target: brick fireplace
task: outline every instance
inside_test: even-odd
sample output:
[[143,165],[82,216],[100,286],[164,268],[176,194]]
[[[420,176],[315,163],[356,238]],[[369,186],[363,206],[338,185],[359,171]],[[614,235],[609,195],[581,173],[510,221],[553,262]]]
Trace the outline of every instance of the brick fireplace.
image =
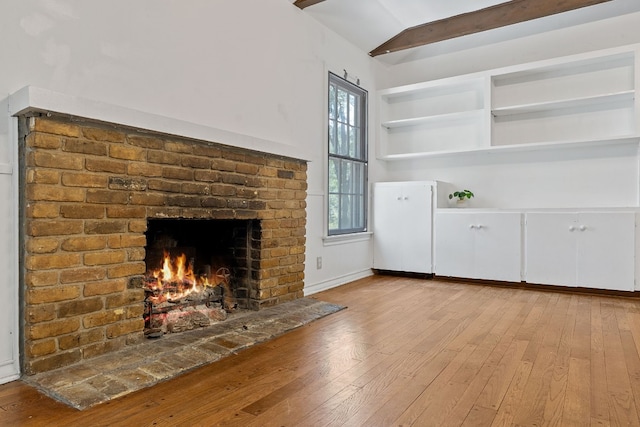
[[209,142],[178,137],[91,120],[52,115],[19,118],[21,199],[21,292],[23,316],[23,371],[28,374],[47,371],[120,349],[143,340],[144,280],[148,222],[156,220],[214,220],[247,221],[248,243],[242,262],[243,276],[234,283],[234,293],[240,307],[254,310],[303,297],[306,211],[306,165],[304,161]]

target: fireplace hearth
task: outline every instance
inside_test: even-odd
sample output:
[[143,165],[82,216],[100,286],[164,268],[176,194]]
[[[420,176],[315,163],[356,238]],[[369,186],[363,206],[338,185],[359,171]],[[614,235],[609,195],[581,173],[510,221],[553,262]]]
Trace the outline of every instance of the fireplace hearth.
[[[121,126],[117,124],[50,114],[46,116],[31,115],[19,117],[21,209],[21,295],[24,317],[23,338],[23,372],[30,374],[43,372],[116,351],[145,340],[145,330],[162,329],[148,314],[169,315],[169,306],[180,306],[177,312],[200,312],[191,316],[191,326],[175,320],[171,330],[199,327],[206,323],[201,315],[223,317],[234,309],[258,310],[303,297],[306,208],[306,161]],[[183,254],[186,266],[192,262],[193,277],[206,278],[210,283],[199,285],[202,298],[195,300],[187,296],[163,295],[148,275],[162,261],[166,252],[172,264]],[[190,282],[170,280],[161,287],[181,293]],[[216,313],[202,312],[203,308],[216,309]]]

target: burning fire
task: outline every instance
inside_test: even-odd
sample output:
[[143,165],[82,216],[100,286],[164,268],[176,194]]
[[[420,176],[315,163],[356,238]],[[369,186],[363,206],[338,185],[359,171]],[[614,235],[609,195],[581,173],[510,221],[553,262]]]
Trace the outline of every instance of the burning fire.
[[153,296],[148,297],[151,302],[157,304],[167,301],[177,301],[195,292],[201,292],[208,287],[213,287],[222,284],[228,287],[228,269],[225,268],[219,269],[215,276],[211,279],[206,275],[198,275],[194,274],[192,263],[188,263],[186,255],[184,253],[172,259],[168,252],[164,251],[162,266],[160,269],[148,272],[145,281],[145,288],[153,292]]

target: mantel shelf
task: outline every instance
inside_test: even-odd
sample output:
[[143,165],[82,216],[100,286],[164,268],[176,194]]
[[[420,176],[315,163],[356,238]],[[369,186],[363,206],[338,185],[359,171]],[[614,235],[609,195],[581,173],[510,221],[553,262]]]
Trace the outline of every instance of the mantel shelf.
[[386,121],[381,123],[382,127],[389,129],[427,124],[430,123],[442,123],[460,120],[464,120],[478,117],[485,110],[479,109],[473,110],[450,113],[404,119]]
[[628,101],[631,102],[634,100],[635,90],[627,90],[618,92],[582,97],[553,101],[526,104],[502,107],[492,109],[493,116],[498,117],[511,115],[535,113],[543,111],[565,109],[599,104]]
[[582,148],[604,146],[640,144],[640,135],[631,135],[605,139],[570,141],[559,141],[508,145],[452,151],[439,151],[412,153],[392,154],[378,157],[380,160],[391,161],[397,161],[417,159],[435,158],[450,158],[465,155],[487,155],[505,153],[512,153],[543,150],[555,150],[571,148]]

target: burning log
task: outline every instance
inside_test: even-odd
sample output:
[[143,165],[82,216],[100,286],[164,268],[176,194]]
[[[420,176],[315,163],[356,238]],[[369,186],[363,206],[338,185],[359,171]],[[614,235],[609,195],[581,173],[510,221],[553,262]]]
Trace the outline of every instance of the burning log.
[[238,307],[230,287],[231,274],[229,269],[225,267],[218,268],[212,276],[210,266],[205,266],[204,274],[196,275],[193,270],[193,260],[187,261],[185,253],[172,259],[169,253],[165,250],[161,269],[148,272],[144,279],[145,301],[145,330],[153,331],[147,335],[157,337],[159,330],[163,333],[172,332],[179,332],[200,327],[208,326],[212,320],[217,321],[226,319],[228,313]]

